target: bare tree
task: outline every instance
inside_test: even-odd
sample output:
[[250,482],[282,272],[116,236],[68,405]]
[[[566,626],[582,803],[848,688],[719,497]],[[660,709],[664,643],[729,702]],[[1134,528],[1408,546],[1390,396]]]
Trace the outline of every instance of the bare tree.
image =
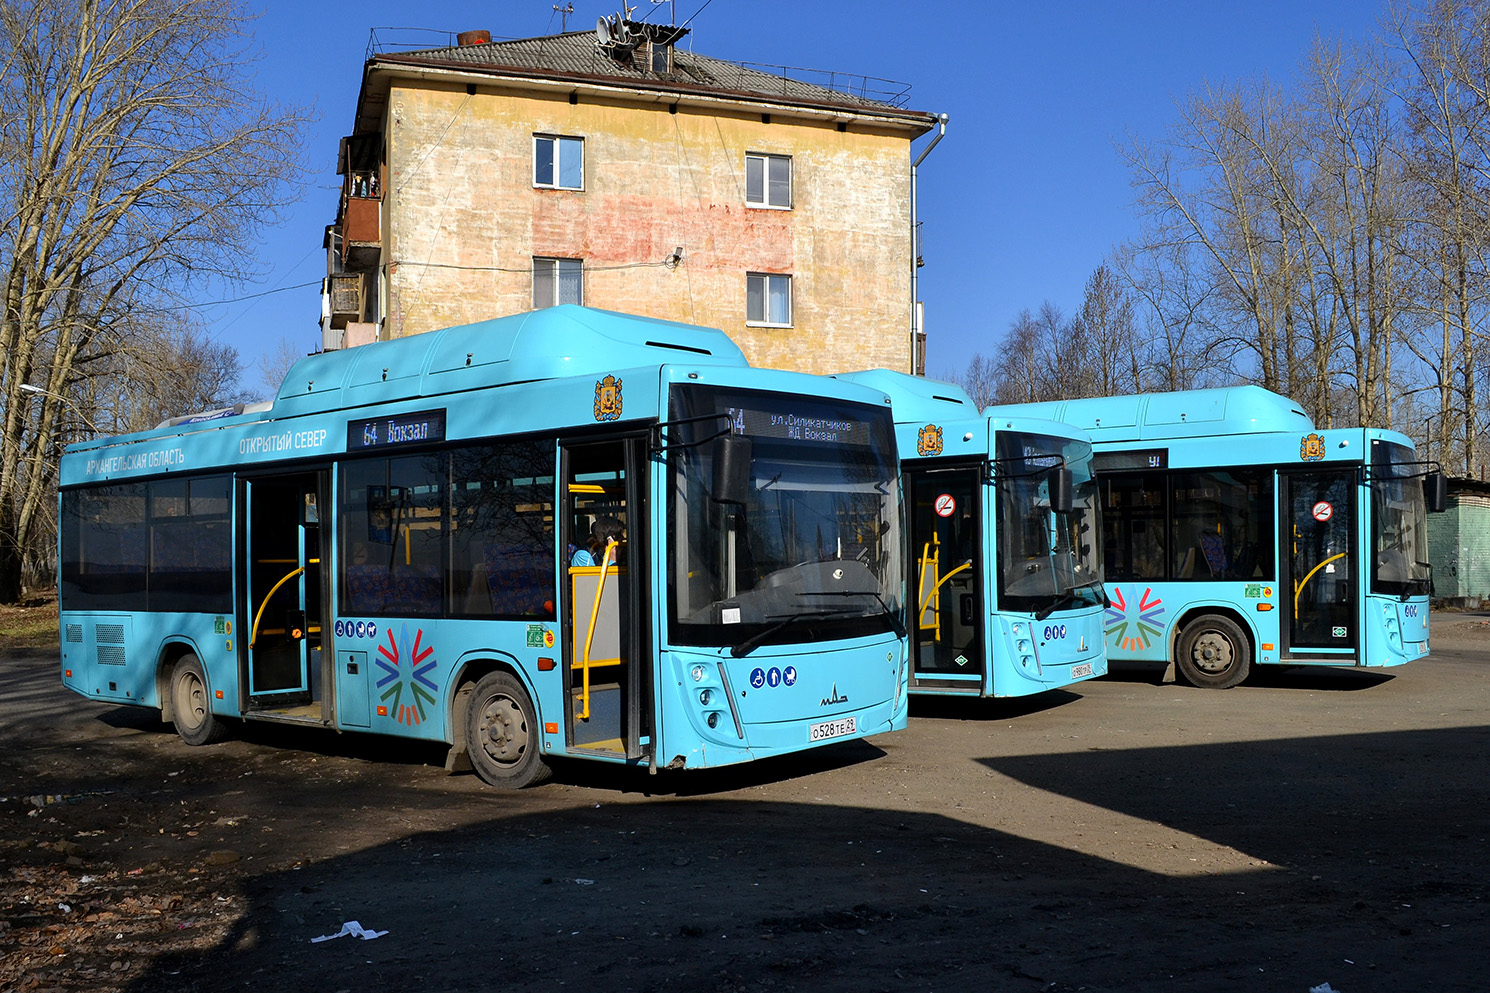
[[1478,360],[1483,351],[1487,316],[1487,251],[1490,247],[1490,96],[1483,74],[1484,53],[1490,46],[1490,4],[1439,0],[1421,4],[1392,4],[1383,20],[1384,43],[1399,56],[1401,67],[1395,90],[1408,118],[1403,153],[1419,195],[1422,220],[1408,254],[1422,283],[1417,298],[1425,319],[1437,326],[1437,334],[1410,343],[1431,375],[1429,387],[1437,396],[1437,409],[1428,408],[1418,425],[1438,457],[1447,461],[1457,447],[1466,475],[1473,475],[1481,459],[1480,391]]
[[[149,332],[139,331],[110,358],[115,371],[93,377],[88,384],[93,393],[98,425],[118,434],[151,429],[170,417],[232,406],[248,399],[239,388],[241,367],[236,348],[216,342],[190,325],[166,325]],[[160,370],[169,370],[170,375],[161,375]]]
[[[104,369],[140,323],[194,280],[209,275],[241,279],[252,235],[299,186],[306,111],[266,104],[254,95],[250,82],[246,5],[234,0],[0,0],[0,99],[7,110],[0,132],[0,294],[0,410],[0,603],[19,597],[23,556],[56,470],[49,458],[69,409],[84,402],[84,382]],[[25,384],[44,390],[38,402],[20,389]]]
[[260,356],[257,366],[261,396],[267,399],[277,395],[285,377],[293,365],[309,352],[301,348],[297,348],[289,338],[281,337],[274,347]]

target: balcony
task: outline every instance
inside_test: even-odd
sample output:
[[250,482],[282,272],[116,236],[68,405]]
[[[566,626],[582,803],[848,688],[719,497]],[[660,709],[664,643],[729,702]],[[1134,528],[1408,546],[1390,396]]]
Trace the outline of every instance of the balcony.
[[337,330],[344,330],[350,322],[360,322],[362,315],[362,295],[363,277],[357,273],[337,273],[328,276],[329,304],[331,327]]
[[377,170],[349,172],[345,187],[342,221],[342,267],[351,272],[364,272],[378,267],[381,251],[380,225],[381,205],[381,186]]

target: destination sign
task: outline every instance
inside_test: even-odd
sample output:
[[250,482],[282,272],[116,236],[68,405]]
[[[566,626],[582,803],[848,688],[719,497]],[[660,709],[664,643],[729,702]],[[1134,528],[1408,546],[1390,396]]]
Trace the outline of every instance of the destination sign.
[[728,409],[734,433],[753,437],[775,438],[818,443],[863,446],[871,444],[870,422],[830,412],[823,413],[785,408],[770,410],[732,407]]
[[1092,464],[1093,471],[1097,473],[1138,470],[1158,470],[1167,468],[1167,449],[1151,449],[1120,452],[1102,452],[1093,455]]
[[347,451],[352,451],[439,442],[445,439],[446,410],[440,410],[394,415],[348,422]]

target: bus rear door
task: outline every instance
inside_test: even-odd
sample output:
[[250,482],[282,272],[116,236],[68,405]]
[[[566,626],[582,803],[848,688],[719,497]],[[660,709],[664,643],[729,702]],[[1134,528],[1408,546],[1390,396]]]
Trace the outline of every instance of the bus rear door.
[[246,709],[287,719],[320,723],[324,717],[322,701],[323,551],[321,517],[326,474],[318,472],[246,479],[241,505],[248,524],[240,583],[245,593],[239,630],[248,636],[240,639],[246,661]]
[[972,466],[906,470],[903,475],[910,500],[910,556],[914,615],[910,630],[912,646],[911,686],[969,693],[980,693],[984,675],[981,619],[984,614],[982,587],[983,567],[981,527],[982,466]]
[[1354,655],[1358,646],[1358,597],[1355,496],[1360,469],[1354,468],[1280,473],[1282,592],[1283,596],[1282,658],[1313,658],[1339,663],[1342,655]]

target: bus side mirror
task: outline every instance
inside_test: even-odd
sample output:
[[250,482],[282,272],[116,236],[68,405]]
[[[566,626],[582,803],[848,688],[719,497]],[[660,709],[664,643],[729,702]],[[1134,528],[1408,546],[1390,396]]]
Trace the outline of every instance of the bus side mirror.
[[1424,485],[1427,507],[1430,512],[1439,513],[1446,511],[1448,506],[1448,495],[1447,478],[1442,471],[1435,471],[1428,474],[1424,479]]
[[743,505],[748,501],[752,452],[752,442],[747,438],[731,434],[722,436],[717,440],[714,453],[712,498],[715,502]]
[[1066,514],[1071,512],[1074,502],[1074,481],[1073,474],[1069,467],[1062,466],[1051,471],[1049,478],[1049,493],[1051,510],[1057,513]]

